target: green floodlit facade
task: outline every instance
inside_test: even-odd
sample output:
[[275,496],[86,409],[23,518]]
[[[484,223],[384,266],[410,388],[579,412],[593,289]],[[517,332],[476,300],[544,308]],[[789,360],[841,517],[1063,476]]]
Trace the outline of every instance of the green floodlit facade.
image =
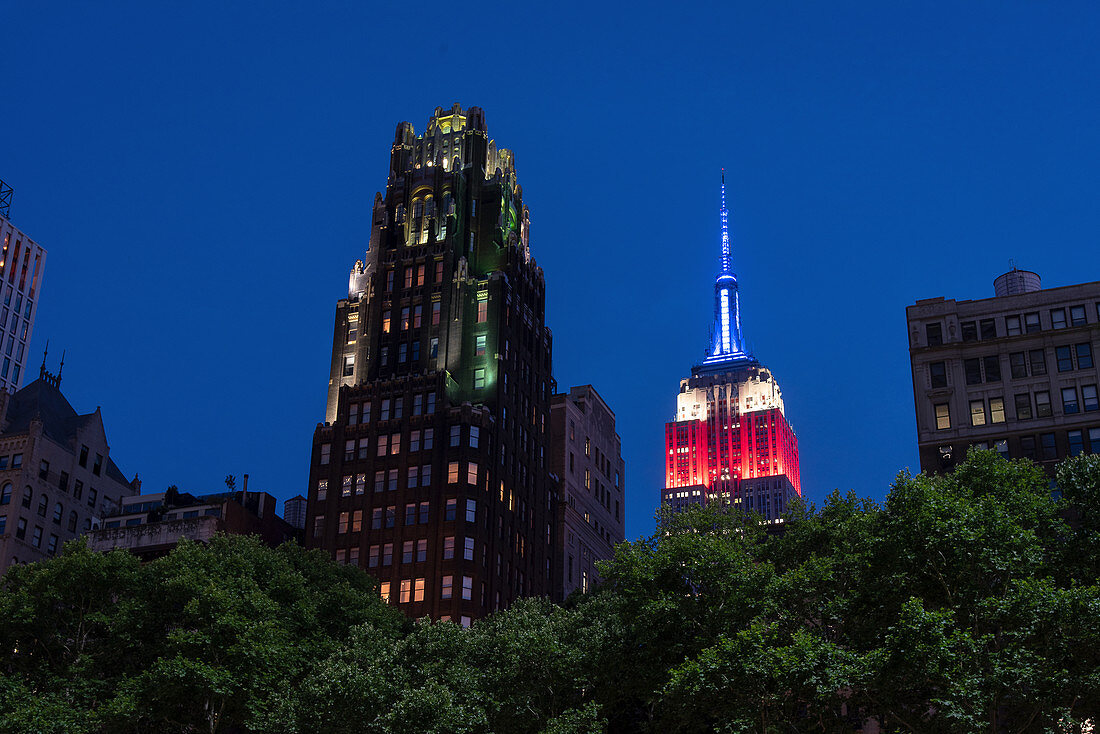
[[411,616],[469,622],[522,596],[550,594],[558,570],[552,547],[555,495],[547,469],[549,397],[555,392],[551,374],[551,333],[544,323],[545,284],[529,248],[530,220],[516,176],[513,154],[490,140],[482,110],[437,109],[420,136],[408,122],[397,125],[385,195],[375,195],[368,252],[351,270],[348,297],[337,303],[326,419],[315,431],[308,498],[307,544],[331,552],[337,561],[356,564],[380,578],[383,594]]

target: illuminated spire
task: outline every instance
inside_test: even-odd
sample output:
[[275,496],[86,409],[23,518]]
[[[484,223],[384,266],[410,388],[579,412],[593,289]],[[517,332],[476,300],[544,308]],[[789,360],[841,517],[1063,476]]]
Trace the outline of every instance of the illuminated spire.
[[713,334],[713,342],[703,366],[750,360],[753,358],[744,350],[740,321],[738,285],[736,275],[733,271],[730,241],[728,227],[728,210],[726,205],[724,172],[722,168],[720,221],[721,227],[721,254],[720,271],[716,278],[715,287],[715,320]]

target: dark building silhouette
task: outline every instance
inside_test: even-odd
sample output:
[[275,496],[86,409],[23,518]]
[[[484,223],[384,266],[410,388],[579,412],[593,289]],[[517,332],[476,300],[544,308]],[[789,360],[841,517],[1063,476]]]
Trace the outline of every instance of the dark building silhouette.
[[970,445],[995,450],[1007,458],[1031,458],[1053,475],[1058,460],[1085,452],[1100,453],[1100,375],[1095,351],[1100,347],[1100,281],[1043,290],[1037,273],[1014,269],[994,279],[994,298],[958,301],[941,297],[920,300],[906,308],[920,465],[922,472],[946,472],[963,459]]
[[375,195],[368,251],[351,271],[348,297],[337,303],[326,421],[314,431],[305,543],[331,552],[336,560],[360,565],[381,580],[382,593],[409,615],[467,623],[524,595],[550,595],[553,591],[555,489],[547,469],[549,400],[555,389],[551,374],[551,333],[544,323],[545,281],[529,250],[530,223],[511,153],[490,140],[481,109],[436,109],[420,136],[407,121],[397,125],[385,195]]

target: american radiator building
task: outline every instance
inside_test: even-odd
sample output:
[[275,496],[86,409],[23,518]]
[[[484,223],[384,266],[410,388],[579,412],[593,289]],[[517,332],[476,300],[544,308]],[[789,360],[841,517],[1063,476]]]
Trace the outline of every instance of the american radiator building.
[[779,384],[769,370],[747,350],[742,336],[737,275],[733,270],[723,175],[720,212],[721,238],[720,268],[714,286],[715,295],[713,336],[705,359],[691,369],[691,376],[681,380],[675,416],[665,427],[665,485],[661,501],[676,511],[690,505],[721,501],[758,514],[770,521],[779,521],[792,498],[801,495],[797,438],[787,419]]
[[385,194],[375,195],[368,251],[351,269],[348,296],[337,303],[326,417],[313,436],[305,543],[330,551],[336,560],[361,566],[380,579],[383,595],[412,617],[426,616],[465,624],[522,596],[553,593],[556,493],[548,470],[552,335],[544,323],[545,280],[529,249],[530,222],[511,152],[490,140],[482,109],[437,108],[420,135],[405,121],[396,127]]

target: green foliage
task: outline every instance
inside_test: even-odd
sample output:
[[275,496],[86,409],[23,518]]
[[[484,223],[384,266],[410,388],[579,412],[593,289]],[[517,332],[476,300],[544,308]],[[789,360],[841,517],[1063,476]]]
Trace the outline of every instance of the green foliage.
[[72,543],[57,560],[9,569],[0,589],[0,732],[298,732],[566,734],[636,732],[850,732],[872,717],[888,732],[1073,732],[1100,715],[1100,456],[1077,457],[1059,468],[1057,495],[1044,475],[1028,462],[1006,462],[991,452],[972,452],[954,473],[942,477],[899,475],[883,505],[834,492],[821,507],[792,507],[782,535],[765,535],[759,520],[715,506],[661,517],[653,536],[617,546],[615,557],[601,566],[602,585],[561,605],[526,599],[465,629],[450,623],[410,623],[381,601],[368,575],[292,545],[270,550],[251,539],[222,537],[207,546],[188,544],[145,566],[123,553],[94,554]]

